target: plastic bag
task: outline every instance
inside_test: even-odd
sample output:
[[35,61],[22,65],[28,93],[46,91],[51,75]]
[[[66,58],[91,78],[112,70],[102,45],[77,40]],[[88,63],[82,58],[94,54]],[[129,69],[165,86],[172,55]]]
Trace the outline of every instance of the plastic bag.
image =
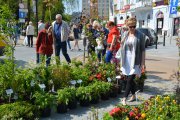
[[28,45],[28,40],[27,35],[24,39],[23,45],[26,45],[24,46]]

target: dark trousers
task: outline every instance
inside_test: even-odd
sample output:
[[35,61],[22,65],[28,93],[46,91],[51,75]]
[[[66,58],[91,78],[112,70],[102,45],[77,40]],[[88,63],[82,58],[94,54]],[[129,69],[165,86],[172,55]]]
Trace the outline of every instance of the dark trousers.
[[46,66],[49,66],[50,65],[51,55],[39,54],[37,52],[37,63],[41,63],[46,62]]
[[30,46],[33,47],[33,35],[27,35],[28,43],[29,48]]
[[70,50],[71,50],[70,40],[68,38],[67,43],[67,44]]
[[127,82],[125,91],[124,96],[126,98],[127,98],[130,92],[134,95],[135,93],[136,84],[134,80],[136,75],[128,75],[130,76],[126,76],[126,80]]
[[60,51],[62,48],[62,54],[63,54],[65,58],[68,63],[71,63],[71,60],[68,54],[67,53],[67,45],[66,40],[65,42],[61,42],[60,44],[55,46],[55,50],[56,62],[58,65],[60,62]]

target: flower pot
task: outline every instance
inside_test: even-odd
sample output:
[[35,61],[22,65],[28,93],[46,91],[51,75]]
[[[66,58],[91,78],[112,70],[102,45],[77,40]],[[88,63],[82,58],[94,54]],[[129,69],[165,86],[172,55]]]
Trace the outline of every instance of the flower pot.
[[68,106],[69,109],[76,109],[77,107],[77,100],[75,99],[71,100],[70,99]]
[[121,85],[118,85],[118,94],[121,94],[122,93],[122,89]]
[[89,106],[90,105],[90,101],[88,100],[79,100],[80,106],[85,107]]
[[0,98],[0,105],[4,103],[5,101],[4,100]]
[[66,113],[68,108],[69,107],[65,104],[58,104],[57,109],[57,113]]
[[51,114],[51,108],[49,107],[44,108],[46,109],[41,109],[40,111],[41,117],[49,117]]
[[117,97],[118,93],[118,85],[114,84],[111,89],[110,96],[110,97],[114,98]]
[[109,92],[105,93],[102,93],[101,96],[101,100],[109,100]]
[[99,103],[99,96],[97,97],[92,97],[91,101],[90,102],[90,103],[95,104]]

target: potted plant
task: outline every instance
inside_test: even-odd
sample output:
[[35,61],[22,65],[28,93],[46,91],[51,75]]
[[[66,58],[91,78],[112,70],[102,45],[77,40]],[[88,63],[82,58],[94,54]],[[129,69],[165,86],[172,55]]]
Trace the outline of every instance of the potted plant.
[[42,92],[44,93],[36,92],[33,96],[35,106],[36,106],[40,113],[40,116],[43,117],[49,117],[51,114],[51,107],[53,104],[54,96],[48,93],[46,93]]
[[106,82],[102,82],[101,85],[101,91],[100,89],[101,99],[104,100],[108,100],[109,98],[111,88],[112,84],[113,83]]
[[110,97],[114,98],[117,97],[119,90],[119,86],[116,82],[115,84],[115,80],[114,82],[113,80],[110,92]]
[[97,81],[96,82],[89,86],[91,90],[91,101],[89,101],[93,104],[97,104],[99,102],[100,94],[101,86],[101,82]]
[[69,93],[70,93],[70,97],[68,105],[69,110],[70,109],[75,109],[77,106],[76,91],[76,88],[74,87],[68,87],[70,88],[66,88]]
[[79,101],[81,106],[89,106],[91,98],[91,88],[88,86],[84,87],[80,87],[77,89],[76,96],[77,97]]
[[57,91],[57,95],[58,93],[57,98],[57,112],[60,113],[66,113],[68,108],[68,104],[71,96],[71,94],[68,90],[67,88],[63,88],[65,89],[61,89]]
[[7,104],[0,105],[0,119],[3,120],[1,119],[6,120],[13,120],[17,119],[28,120],[34,120],[36,116],[35,116],[34,112],[35,114],[35,106],[31,104],[30,104],[27,102],[19,101],[21,102],[18,102]]

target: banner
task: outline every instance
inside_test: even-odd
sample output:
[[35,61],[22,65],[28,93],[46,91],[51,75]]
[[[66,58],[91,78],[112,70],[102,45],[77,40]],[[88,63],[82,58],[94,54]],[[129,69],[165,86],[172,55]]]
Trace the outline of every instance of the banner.
[[177,12],[178,0],[170,0],[170,15],[177,14]]

